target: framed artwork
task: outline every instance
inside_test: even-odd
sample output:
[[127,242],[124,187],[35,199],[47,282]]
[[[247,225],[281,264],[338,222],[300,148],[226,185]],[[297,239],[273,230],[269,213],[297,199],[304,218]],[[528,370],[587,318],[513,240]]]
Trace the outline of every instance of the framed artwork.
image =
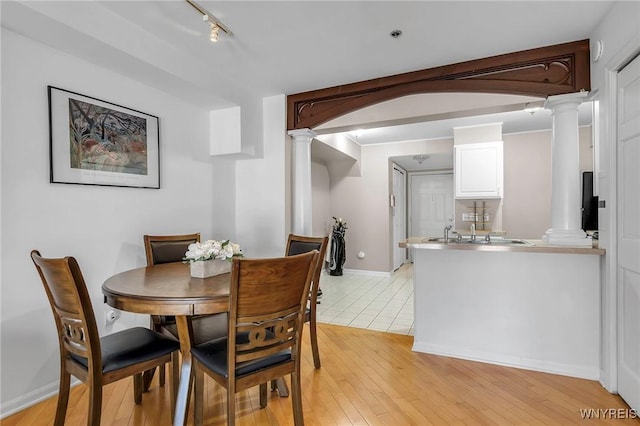
[[155,116],[88,96],[54,87],[48,85],[50,141],[50,183],[59,183],[146,188],[160,189],[159,158],[159,119]]

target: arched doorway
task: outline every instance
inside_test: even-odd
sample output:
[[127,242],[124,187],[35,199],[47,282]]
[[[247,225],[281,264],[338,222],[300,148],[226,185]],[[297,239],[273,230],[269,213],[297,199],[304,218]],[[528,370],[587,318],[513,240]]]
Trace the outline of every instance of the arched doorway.
[[474,92],[497,93],[543,97],[590,90],[590,71],[589,40],[582,40],[573,42],[506,54],[370,80],[290,95],[287,96],[287,129],[291,130],[315,127],[330,120],[358,109],[391,99],[413,94],[435,92]]
[[[489,93],[510,97],[525,97],[541,99],[551,95],[577,92],[590,89],[589,66],[589,40],[583,40],[476,60],[419,71],[287,96],[287,124],[289,129],[318,129],[352,113],[415,95],[422,96],[438,93],[480,95]],[[312,189],[298,189],[298,182],[293,182],[295,200],[297,189],[303,193]],[[377,265],[387,264],[383,258]],[[370,262],[365,261],[363,267]]]

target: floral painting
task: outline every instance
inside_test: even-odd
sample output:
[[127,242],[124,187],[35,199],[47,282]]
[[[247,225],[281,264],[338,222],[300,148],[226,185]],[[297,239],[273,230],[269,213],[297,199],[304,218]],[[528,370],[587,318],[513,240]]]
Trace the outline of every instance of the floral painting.
[[158,117],[127,107],[82,94],[54,87],[48,86],[50,132],[50,183],[56,183],[151,188],[156,189],[160,188],[159,130],[159,121]]
[[75,168],[147,175],[147,124],[145,118],[71,98],[69,99],[70,153],[70,167]]

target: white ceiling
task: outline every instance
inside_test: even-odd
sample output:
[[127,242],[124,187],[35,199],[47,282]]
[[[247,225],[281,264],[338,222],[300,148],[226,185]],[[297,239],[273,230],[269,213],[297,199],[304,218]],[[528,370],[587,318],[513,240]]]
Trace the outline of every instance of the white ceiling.
[[[231,29],[233,37],[221,35],[218,44],[208,40],[208,26],[185,0],[133,1],[25,1],[2,0],[0,16],[3,27],[145,83],[206,109],[213,109],[240,105],[248,122],[261,122],[262,97],[280,94],[290,94],[554,44],[586,39],[610,8],[613,1],[481,1],[241,1],[196,1]],[[454,126],[503,121],[505,133],[550,124],[548,111],[532,116],[521,112],[496,115],[481,114],[473,118],[432,121],[365,133],[358,138],[359,143],[377,143],[425,138],[446,137]],[[451,114],[450,104],[447,109],[430,111],[428,115]],[[388,35],[394,29],[402,29],[403,35],[396,40]],[[434,105],[448,104],[442,100]]]
[[[266,96],[295,93],[521,50],[588,38],[594,28],[611,7],[611,1],[336,1],[198,1],[233,31],[233,38],[221,35],[219,43],[208,42],[208,27],[197,12],[183,0],[146,1],[4,1],[0,2],[2,26],[124,74],[143,80],[148,84],[177,95],[186,100],[210,109],[232,105],[249,105]],[[395,28],[403,31],[401,38],[393,39],[388,35]]]

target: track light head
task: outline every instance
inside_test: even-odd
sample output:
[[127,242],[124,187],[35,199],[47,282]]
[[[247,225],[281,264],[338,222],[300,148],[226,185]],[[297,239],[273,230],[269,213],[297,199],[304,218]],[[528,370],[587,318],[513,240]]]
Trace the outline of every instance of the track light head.
[[210,33],[210,41],[212,42],[216,42],[218,41],[219,33],[219,29],[218,25],[214,24],[211,24]]

